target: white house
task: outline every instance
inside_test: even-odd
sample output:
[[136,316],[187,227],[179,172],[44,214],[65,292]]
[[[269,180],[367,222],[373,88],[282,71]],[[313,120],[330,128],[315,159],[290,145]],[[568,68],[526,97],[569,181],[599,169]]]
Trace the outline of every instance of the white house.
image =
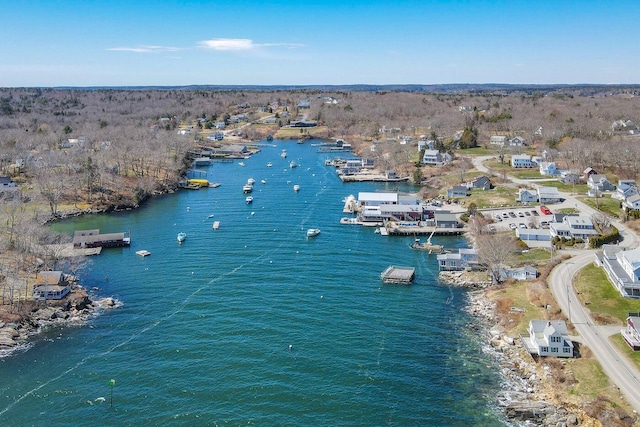
[[508,141],[506,136],[502,135],[495,135],[490,137],[490,144],[494,145],[498,145],[502,146],[506,144]]
[[640,298],[640,248],[629,250],[623,250],[626,248],[616,245],[608,245],[604,244],[601,252],[596,253],[596,263],[604,269],[609,279],[613,285],[623,297],[630,298]]
[[474,249],[469,249],[461,248],[455,253],[446,253],[437,255],[437,259],[440,270],[446,270],[461,271],[470,268],[477,267],[478,259],[478,252]]
[[563,320],[531,320],[529,324],[529,337],[521,336],[521,340],[525,347],[530,353],[541,357],[548,356],[553,356],[565,358],[574,357],[574,346],[569,337],[566,325]]
[[624,340],[634,352],[635,351],[640,349],[640,331],[638,330],[640,327],[640,317],[635,313],[637,315],[631,315],[626,318],[627,324],[626,329],[621,329],[621,334]]
[[437,150],[425,150],[423,157],[422,162],[425,165],[440,165],[444,164],[444,162],[442,154]]
[[640,208],[640,195],[636,193],[636,194],[630,196],[625,200],[623,204],[627,209],[632,210],[639,210]]
[[563,218],[561,223],[551,222],[549,230],[552,237],[561,237],[572,238],[587,240],[591,237],[595,236],[599,234],[596,230],[591,220],[588,216],[580,215],[565,215]]
[[627,200],[630,196],[638,194],[638,189],[635,180],[619,180],[616,189],[616,193],[612,195],[612,197],[622,201]]
[[536,163],[532,161],[531,156],[527,155],[513,155],[511,158],[511,166],[514,168],[526,168],[535,167]]
[[65,281],[63,271],[42,271],[36,274],[36,281],[33,287],[33,298],[39,300],[51,300],[49,299],[58,300],[64,298],[71,290],[69,285]]
[[539,166],[540,174],[544,176],[553,176],[558,174],[557,168],[555,162],[540,162]]

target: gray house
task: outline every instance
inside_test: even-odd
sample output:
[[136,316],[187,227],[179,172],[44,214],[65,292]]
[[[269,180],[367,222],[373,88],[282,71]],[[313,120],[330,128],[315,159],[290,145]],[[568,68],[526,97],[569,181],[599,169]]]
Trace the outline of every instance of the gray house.
[[467,192],[468,190],[466,186],[458,185],[447,190],[447,198],[467,197]]

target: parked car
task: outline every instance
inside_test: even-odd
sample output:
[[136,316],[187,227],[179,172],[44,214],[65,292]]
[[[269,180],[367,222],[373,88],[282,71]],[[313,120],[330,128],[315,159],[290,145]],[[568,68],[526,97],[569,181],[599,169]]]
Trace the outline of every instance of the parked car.
[[524,214],[526,216],[531,216],[531,214],[527,211],[525,211]]
[[510,216],[505,212],[502,212],[502,216],[505,220],[506,219]]
[[512,211],[510,211],[509,214],[510,217],[515,218],[516,218],[516,214]]
[[541,228],[549,228],[549,222],[545,221],[542,221],[540,224]]
[[531,210],[531,214],[534,216],[539,216],[538,212],[536,211],[538,210],[533,209],[535,210]]
[[519,223],[519,227],[523,229],[525,229],[528,227],[523,223]]
[[515,230],[517,227],[515,223],[510,223],[509,225],[511,229]]
[[525,216],[523,212],[518,212],[517,215],[519,217],[523,217]]
[[543,205],[541,206],[540,207],[540,211],[545,215],[551,215],[551,212],[549,208]]

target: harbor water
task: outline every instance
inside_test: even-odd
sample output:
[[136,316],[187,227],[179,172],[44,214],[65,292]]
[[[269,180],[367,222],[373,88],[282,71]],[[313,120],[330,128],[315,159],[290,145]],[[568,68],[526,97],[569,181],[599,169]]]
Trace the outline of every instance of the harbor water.
[[[99,313],[83,326],[50,330],[34,338],[25,349],[0,360],[0,425],[5,426],[217,426],[470,426],[503,425],[493,406],[501,382],[493,359],[482,351],[483,340],[469,324],[476,321],[465,313],[465,291],[438,283],[436,256],[409,248],[414,238],[382,236],[369,227],[340,224],[344,197],[363,191],[416,191],[410,185],[395,183],[342,183],[312,142],[274,141],[249,159],[200,168],[193,176],[222,184],[217,188],[186,190],[153,199],[137,210],[114,214],[84,216],[52,225],[57,230],[72,234],[74,230],[99,228],[101,232],[130,232],[132,243],[130,248],[107,249],[90,260],[80,279],[94,298],[113,297],[123,306]],[[416,280],[409,286],[383,284],[379,275],[389,264],[416,267]],[[448,248],[467,245],[462,237],[433,239]],[[249,178],[254,178],[253,203],[247,205],[242,188]],[[309,227],[322,230],[315,238],[305,237]],[[179,231],[188,235],[182,244],[177,241]],[[144,258],[135,254],[139,249],[152,253]]]

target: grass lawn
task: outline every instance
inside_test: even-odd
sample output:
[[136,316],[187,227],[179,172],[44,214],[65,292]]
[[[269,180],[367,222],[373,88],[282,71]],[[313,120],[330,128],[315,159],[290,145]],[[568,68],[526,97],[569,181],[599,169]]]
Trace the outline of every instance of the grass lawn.
[[620,201],[609,197],[602,197],[594,198],[585,196],[579,198],[580,201],[597,210],[599,210],[612,216],[619,219],[621,211],[620,206]]
[[526,290],[529,282],[525,281],[518,281],[499,290],[491,291],[489,294],[490,299],[508,299],[510,302],[510,306],[520,309],[524,309],[517,323],[513,324],[511,329],[508,331],[511,336],[527,333],[530,320],[537,319],[546,319],[545,309],[534,305],[528,299]]
[[491,190],[484,191],[482,190],[477,190],[471,191],[469,197],[464,198],[465,204],[467,206],[471,203],[475,203],[479,209],[494,207],[515,206],[516,204],[515,199],[516,195],[513,188],[498,186]]
[[[541,178],[539,171],[535,169],[530,169],[512,168],[512,170],[507,172],[508,175],[520,179],[534,179]],[[547,185],[546,181],[543,185]]]
[[471,148],[458,151],[462,155],[484,156],[491,155],[496,155],[496,151],[495,150],[482,147],[473,147],[475,148]]
[[586,306],[590,311],[594,320],[599,320],[605,323],[614,323],[625,324],[629,312],[636,312],[640,311],[640,300],[623,298],[617,290],[613,286],[608,279],[603,269],[598,267],[594,264],[590,264],[578,272],[574,279],[574,287],[582,304]]
[[544,264],[550,261],[551,253],[545,249],[539,248],[534,248],[526,252],[518,254],[515,260],[518,264]]

